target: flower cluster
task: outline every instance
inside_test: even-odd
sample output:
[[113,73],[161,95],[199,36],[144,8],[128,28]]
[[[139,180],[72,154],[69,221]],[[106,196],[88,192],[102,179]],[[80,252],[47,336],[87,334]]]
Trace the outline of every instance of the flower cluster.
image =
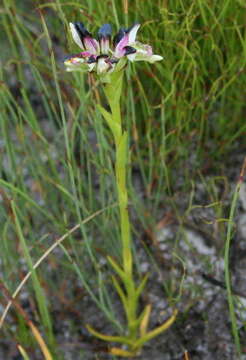
[[67,71],[71,71],[90,72],[94,71],[99,75],[109,74],[116,69],[117,64],[123,63],[124,64],[127,59],[131,61],[139,61],[143,60],[152,63],[163,59],[162,56],[156,55],[153,54],[151,46],[136,41],[136,34],[141,24],[136,24],[128,29],[121,28],[112,41],[111,36],[112,32],[110,24],[103,24],[99,30],[97,39],[93,38],[92,36],[81,22],[70,23],[70,26],[72,36],[75,42],[82,50],[80,53],[67,57],[64,63],[66,67]]

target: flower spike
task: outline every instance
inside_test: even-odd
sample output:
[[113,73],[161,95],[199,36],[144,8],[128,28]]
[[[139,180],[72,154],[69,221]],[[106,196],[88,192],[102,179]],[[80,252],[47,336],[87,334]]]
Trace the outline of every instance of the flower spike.
[[[87,30],[82,22],[69,23],[72,36],[74,41],[82,50],[82,52],[66,59],[64,63],[68,71],[78,71],[87,72],[95,71],[100,76],[109,74],[122,68],[125,64],[127,60],[132,61],[147,61],[151,63],[162,60],[162,56],[153,54],[151,46],[140,42],[136,41],[137,34],[140,24],[135,24],[127,29],[121,28],[115,36],[111,45],[111,38],[112,30],[110,24],[105,24],[100,27],[98,31],[98,40],[92,37],[91,33]],[[113,45],[113,49],[109,46]]]

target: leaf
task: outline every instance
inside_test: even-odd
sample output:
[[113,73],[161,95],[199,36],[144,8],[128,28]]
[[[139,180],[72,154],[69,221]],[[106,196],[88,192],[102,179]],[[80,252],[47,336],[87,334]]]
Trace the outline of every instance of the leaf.
[[122,280],[124,283],[125,281],[125,279],[126,275],[121,267],[109,256],[107,258],[110,264]]
[[153,338],[157,336],[161,333],[165,331],[172,325],[176,318],[178,312],[176,309],[173,314],[165,323],[160,326],[149,332],[134,343],[134,348],[138,349],[138,348],[142,347],[142,345]]
[[116,336],[106,335],[99,332],[95,330],[89,325],[87,323],[86,327],[88,331],[96,337],[102,340],[110,342],[116,342],[129,345],[133,345],[133,341],[128,338],[129,337],[123,336]]
[[136,290],[136,298],[138,298],[142,293],[146,284],[149,275],[147,273],[141,281],[139,285]]
[[118,294],[125,309],[125,310],[127,314],[128,308],[127,299],[123,289],[121,287],[119,283],[115,277],[113,276],[112,275],[112,280],[115,288]]
[[128,323],[130,322],[130,309],[127,297],[126,296],[123,289],[121,287],[117,280],[113,275],[112,277],[113,283],[117,292],[118,293],[122,303]]
[[104,88],[106,96],[110,104],[110,106],[116,103],[119,103],[122,91],[123,77],[124,73],[123,71],[120,71],[112,73],[111,78],[111,82],[105,85],[105,88]]
[[97,107],[106,121],[113,134],[115,138],[115,139],[119,139],[121,136],[121,128],[119,124],[113,120],[112,114],[110,113],[106,110],[100,105],[98,103]]
[[144,310],[142,317],[142,319],[140,325],[140,334],[142,338],[145,334],[146,334],[148,325],[149,324],[149,320],[151,311],[151,305],[147,305]]
[[137,355],[135,351],[133,352],[125,350],[118,348],[112,347],[114,348],[111,348],[109,352],[110,352],[110,354],[123,357],[135,357]]

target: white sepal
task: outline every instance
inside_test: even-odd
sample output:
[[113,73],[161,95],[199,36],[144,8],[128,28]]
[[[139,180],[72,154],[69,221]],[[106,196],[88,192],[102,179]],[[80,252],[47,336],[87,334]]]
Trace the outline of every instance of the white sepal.
[[70,22],[69,24],[73,39],[78,46],[82,49],[84,50],[84,47],[79,35],[73,23]]

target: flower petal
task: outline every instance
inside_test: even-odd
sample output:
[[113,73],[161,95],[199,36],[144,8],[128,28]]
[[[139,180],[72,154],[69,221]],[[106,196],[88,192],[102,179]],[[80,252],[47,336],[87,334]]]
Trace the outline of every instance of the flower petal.
[[93,39],[91,35],[85,27],[83,23],[81,22],[76,22],[74,23],[70,23],[70,27],[72,34],[73,38],[77,45],[93,54],[98,54],[99,52],[99,45],[96,39]]
[[109,42],[110,44],[109,39],[105,38],[101,38],[100,43],[100,47],[102,55],[103,54],[108,54],[110,48],[109,44]]
[[125,30],[124,28],[120,28],[120,29],[116,35],[115,36],[113,40],[114,47],[115,46],[116,46],[124,36],[126,31]]
[[110,59],[106,56],[102,55],[98,57],[97,58],[97,74],[99,74],[99,75],[107,72],[112,66],[110,62],[106,60]]
[[136,56],[136,52],[128,55],[127,54],[127,59],[131,61],[131,62],[135,61]]
[[77,30],[74,24],[70,22],[71,23],[69,23],[73,39],[78,46],[83,49],[84,49],[84,48],[83,44],[82,39],[79,32]]
[[89,67],[87,63],[86,64],[85,59],[78,57],[70,57],[64,62],[67,71],[76,71],[85,72],[89,71]]
[[84,51],[79,54],[79,55],[84,58],[88,58],[92,56],[93,54],[93,56],[95,55],[88,51]]
[[146,54],[136,52],[136,53],[128,55],[127,57],[131,62],[136,61],[146,61],[152,63],[162,60],[163,58],[162,56],[153,54],[153,55],[150,56]]
[[130,46],[125,46],[124,49],[125,52],[124,55],[128,55],[136,53],[138,51],[136,49]]
[[136,52],[140,53],[145,54],[149,56],[151,56],[153,54],[152,47],[149,45],[138,42],[138,41],[131,45],[138,51]]
[[105,24],[103,25],[102,25],[98,32],[98,37],[100,45],[101,53],[103,54],[107,54],[109,51],[109,46],[112,30],[111,25],[109,24]]
[[79,35],[82,39],[86,36],[91,36],[91,35],[88,30],[87,30],[82,22],[76,22],[72,24],[75,26],[76,30],[79,34]]
[[129,36],[126,32],[125,34],[116,46],[114,54],[115,57],[120,58],[124,56],[125,55],[125,51],[124,48],[128,46],[129,42]]
[[135,42],[138,29],[139,29],[140,25],[138,22],[137,24],[135,24],[131,27],[129,29],[128,28],[126,32],[129,36],[129,43],[130,45]]
[[88,64],[96,63],[97,61],[97,59],[95,55],[90,55],[90,56],[87,61],[87,65]]
[[131,47],[135,49],[136,51],[135,53],[131,53],[127,55],[127,58],[131,61],[147,61],[151,63],[162,60],[163,58],[162,56],[153,54],[152,48],[150,45],[139,43],[141,42],[134,42]]
[[91,72],[94,68],[96,66],[96,62],[92,62],[94,63],[87,63],[89,68],[89,70],[87,71]]
[[103,24],[100,28],[98,32],[98,37],[100,41],[100,38],[104,37],[108,38],[111,37],[112,31],[111,25],[109,24]]
[[96,56],[87,51],[85,51],[75,54],[69,55],[64,58],[64,62],[68,60],[71,60],[75,58],[79,58],[82,59],[87,60],[91,58],[94,58],[96,62]]
[[163,57],[159,55],[151,55],[153,56],[149,57],[148,62],[153,63],[157,61],[159,61],[163,60]]
[[99,53],[99,45],[98,41],[90,36],[86,36],[85,38],[84,36],[83,42],[85,49],[89,51],[90,53],[95,54],[95,55]]

